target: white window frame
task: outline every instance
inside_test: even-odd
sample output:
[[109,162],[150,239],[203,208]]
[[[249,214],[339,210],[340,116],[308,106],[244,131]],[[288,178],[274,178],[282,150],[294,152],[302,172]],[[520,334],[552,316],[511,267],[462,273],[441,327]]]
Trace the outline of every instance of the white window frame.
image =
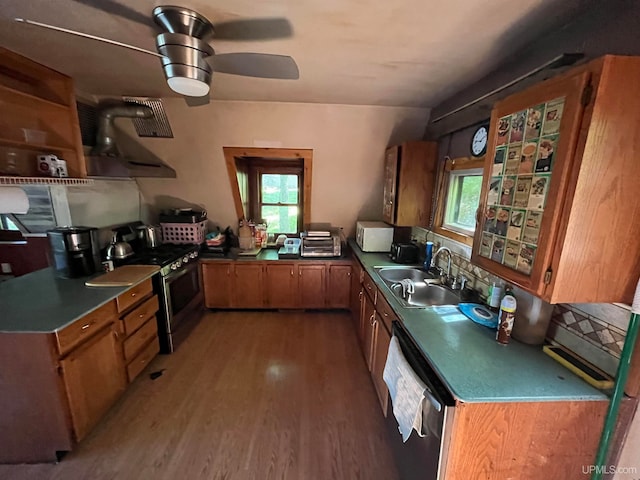
[[[466,228],[461,223],[456,223],[454,218],[459,210],[459,204],[460,200],[462,179],[466,177],[477,176],[482,178],[483,168],[470,168],[472,169],[454,170],[450,171],[448,177],[447,193],[444,208],[442,223],[442,227],[463,235],[473,237],[475,230],[475,224],[472,229]],[[473,210],[477,210],[479,204],[481,192],[479,192],[478,199],[478,203]]]

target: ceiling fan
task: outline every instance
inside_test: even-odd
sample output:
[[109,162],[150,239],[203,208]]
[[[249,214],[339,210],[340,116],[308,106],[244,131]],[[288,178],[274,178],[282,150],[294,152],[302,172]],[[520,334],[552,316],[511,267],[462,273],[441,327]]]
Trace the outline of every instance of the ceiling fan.
[[259,53],[237,53],[217,54],[207,41],[213,38],[224,40],[265,40],[292,36],[292,26],[286,18],[259,18],[227,21],[214,25],[205,17],[192,9],[176,6],[156,6],[152,12],[152,19],[127,6],[112,0],[73,0],[147,26],[157,25],[163,31],[156,36],[156,52],[113,40],[73,30],[21,18],[14,18],[19,22],[103,42],[159,57],[169,86],[172,90],[184,96],[190,106],[208,104],[212,72],[216,72],[269,79],[299,79],[299,71],[295,60],[290,56]]

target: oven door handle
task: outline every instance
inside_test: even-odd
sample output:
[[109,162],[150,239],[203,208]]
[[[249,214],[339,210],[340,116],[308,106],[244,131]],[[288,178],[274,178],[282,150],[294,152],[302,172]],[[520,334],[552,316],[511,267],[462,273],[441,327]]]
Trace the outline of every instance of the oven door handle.
[[183,269],[174,272],[165,277],[164,280],[165,283],[172,281],[188,273],[192,270],[193,270],[193,267],[197,268],[197,263],[196,265],[195,263]]

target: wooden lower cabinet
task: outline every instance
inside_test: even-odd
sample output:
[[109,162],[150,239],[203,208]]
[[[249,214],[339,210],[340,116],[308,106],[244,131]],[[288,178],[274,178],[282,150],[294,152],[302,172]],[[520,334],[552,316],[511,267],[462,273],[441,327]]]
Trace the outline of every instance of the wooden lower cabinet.
[[326,269],[326,265],[310,265],[300,264],[298,267],[298,295],[301,307],[306,308],[326,308],[326,287],[325,283]]
[[507,479],[530,480],[550,479],[577,480],[590,477],[582,470],[593,464],[608,404],[606,401],[552,401],[548,402],[486,403],[458,403],[455,410],[447,458],[445,478],[449,480],[490,479]]
[[363,353],[369,372],[372,368],[373,351],[375,332],[375,327],[376,317],[375,306],[373,301],[367,292],[363,296],[363,305],[360,324],[360,336]]
[[232,277],[231,272],[233,265],[229,262],[207,262],[201,264],[202,270],[202,279],[205,303],[206,308],[227,308],[231,307],[232,297],[232,287],[231,283]]
[[328,308],[337,308],[346,309],[350,308],[351,298],[351,285],[352,269],[351,265],[328,265],[327,288],[326,299]]
[[263,308],[265,303],[263,282],[264,266],[256,263],[247,263],[238,263],[233,266],[233,279],[231,283],[231,297],[232,299],[231,306],[235,308]]
[[297,284],[296,265],[293,263],[274,263],[276,262],[267,265],[265,276],[266,276],[266,306],[270,308],[286,309],[287,308],[296,308],[298,304],[297,291]]
[[354,259],[352,266],[350,307],[352,318],[357,331],[359,325],[363,292],[362,285],[362,275],[363,271],[359,261]]
[[125,389],[126,383],[113,324],[111,324],[80,347],[76,349],[60,362],[65,390],[69,405],[75,440],[80,442],[98,422]]
[[206,308],[234,308],[243,309],[276,308],[280,309],[295,308],[324,309],[329,308],[349,309],[351,301],[351,261],[255,261],[237,262],[202,260],[202,279]]

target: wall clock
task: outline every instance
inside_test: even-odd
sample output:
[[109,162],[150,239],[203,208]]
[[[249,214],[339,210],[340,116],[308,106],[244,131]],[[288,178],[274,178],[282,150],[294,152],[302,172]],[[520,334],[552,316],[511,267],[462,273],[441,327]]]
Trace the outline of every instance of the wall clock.
[[472,137],[471,146],[471,154],[475,157],[480,157],[486,153],[488,137],[488,125],[484,125],[477,128]]

